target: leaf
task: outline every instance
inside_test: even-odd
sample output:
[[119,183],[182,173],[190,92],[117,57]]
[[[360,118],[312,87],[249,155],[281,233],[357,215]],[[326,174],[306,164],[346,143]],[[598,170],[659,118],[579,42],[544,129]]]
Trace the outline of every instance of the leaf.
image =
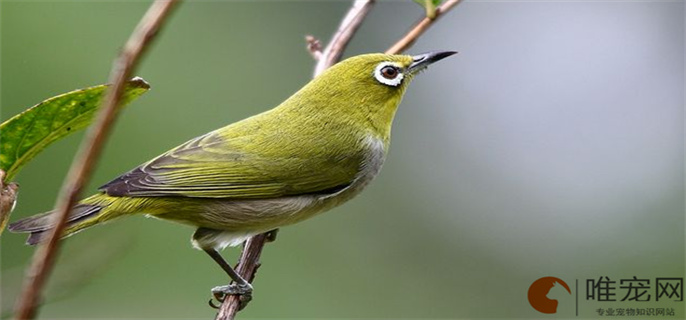
[[[92,121],[105,91],[109,85],[101,85],[73,91],[50,98],[36,105],[0,124],[0,168],[6,172],[5,181],[11,181],[18,171],[22,167],[49,145],[71,133],[87,127]],[[123,95],[122,105],[125,105],[149,90],[149,84],[141,78],[137,77],[129,81]]]

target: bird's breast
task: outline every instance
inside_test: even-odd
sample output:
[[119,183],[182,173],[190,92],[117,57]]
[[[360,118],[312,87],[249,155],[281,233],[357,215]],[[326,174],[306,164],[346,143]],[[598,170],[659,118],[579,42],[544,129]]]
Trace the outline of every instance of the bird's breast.
[[376,137],[375,135],[369,134],[362,140],[363,158],[358,172],[351,184],[346,188],[332,194],[322,196],[319,200],[326,203],[333,202],[334,206],[342,203],[352,198],[360,192],[377,176],[381,169],[385,160],[387,146],[383,139]]
[[290,213],[279,215],[283,220],[279,221],[281,225],[290,224],[304,220],[317,214],[327,211],[348,201],[357,195],[377,176],[381,169],[385,160],[387,145],[383,139],[370,134],[366,136],[361,140],[363,153],[363,159],[360,165],[359,170],[352,182],[346,187],[329,194],[307,195],[286,197],[281,199],[281,204],[285,205],[291,209],[282,211]]
[[382,138],[370,134],[365,137],[363,141],[365,153],[363,162],[359,173],[357,179],[362,180],[367,183],[373,179],[380,171],[386,158],[387,145]]

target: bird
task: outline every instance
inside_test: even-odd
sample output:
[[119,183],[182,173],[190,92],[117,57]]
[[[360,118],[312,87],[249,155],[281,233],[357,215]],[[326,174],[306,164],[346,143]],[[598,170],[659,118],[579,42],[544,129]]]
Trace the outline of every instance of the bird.
[[[340,205],[357,195],[379,174],[389,149],[392,123],[401,100],[414,76],[432,64],[456,53],[452,51],[434,51],[417,55],[365,54],[351,57],[332,66],[274,108],[192,139],[125,173],[100,187],[97,193],[80,201],[71,211],[63,237],[67,237],[87,228],[126,216],[141,214],[196,227],[191,242],[194,247],[207,253],[231,277],[231,284],[213,288],[212,293],[216,295],[251,295],[253,287],[226,262],[220,253],[225,247],[239,245],[252,236],[299,222]],[[29,233],[27,244],[34,245],[46,240],[48,232],[54,227],[53,211],[17,220],[8,227],[11,232]]]

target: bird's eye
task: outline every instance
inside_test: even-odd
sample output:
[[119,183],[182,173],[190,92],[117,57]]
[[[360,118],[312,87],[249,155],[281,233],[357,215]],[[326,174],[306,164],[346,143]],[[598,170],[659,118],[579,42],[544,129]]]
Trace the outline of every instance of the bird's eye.
[[390,66],[386,66],[381,69],[381,73],[384,78],[391,80],[395,78],[398,74],[398,71],[396,67]]
[[374,76],[376,80],[385,85],[392,86],[398,86],[402,81],[404,76],[399,65],[393,62],[383,62],[377,66],[374,72]]

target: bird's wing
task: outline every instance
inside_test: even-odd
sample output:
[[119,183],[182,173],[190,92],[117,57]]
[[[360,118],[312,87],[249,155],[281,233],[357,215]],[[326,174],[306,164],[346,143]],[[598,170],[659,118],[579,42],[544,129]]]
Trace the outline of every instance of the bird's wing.
[[[111,196],[138,196],[145,197],[168,196],[179,196],[203,198],[256,199],[272,198],[293,195],[331,193],[346,187],[351,184],[360,168],[362,159],[351,155],[337,154],[330,149],[306,153],[304,157],[300,151],[289,148],[254,148],[254,143],[271,143],[267,141],[255,141],[250,137],[225,138],[220,134],[210,133],[188,142],[140,166],[102,186],[100,190]],[[252,149],[271,150],[269,154],[247,151]]]

